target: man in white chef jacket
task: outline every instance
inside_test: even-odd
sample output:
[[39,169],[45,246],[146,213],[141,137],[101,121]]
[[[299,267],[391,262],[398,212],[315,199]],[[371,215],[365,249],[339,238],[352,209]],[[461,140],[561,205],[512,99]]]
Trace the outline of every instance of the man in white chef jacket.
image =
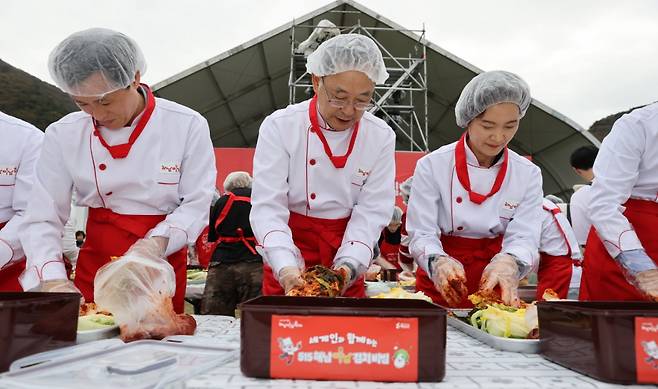
[[654,103],[626,114],[616,121],[610,133],[604,140],[594,164],[594,179],[590,192],[589,212],[592,228],[587,239],[579,299],[584,300],[610,300],[633,301],[641,300],[658,301],[658,241],[656,233],[658,229],[658,104]]
[[34,177],[34,168],[39,155],[43,137],[43,133],[29,123],[0,112],[0,167],[0,292],[23,291],[17,279],[25,268],[25,259],[23,249],[19,239],[19,232],[24,219],[29,195]]
[[254,179],[250,220],[256,237],[263,250],[265,262],[263,285],[263,295],[285,294],[293,287],[304,284],[300,276],[304,268],[318,264],[344,271],[347,275],[345,296],[365,297],[363,277],[373,255],[373,244],[390,219],[390,210],[394,204],[394,157],[395,135],[389,126],[366,111],[371,108],[375,85],[384,82],[388,77],[380,50],[372,40],[362,35],[346,34],[325,41],[308,57],[307,68],[312,77],[315,96],[310,100],[277,111],[266,118],[261,126],[254,159]]
[[[25,290],[58,291],[81,291],[87,301],[94,300],[93,283],[97,270],[114,257],[119,257],[128,252],[146,258],[167,258],[176,275],[176,291],[173,300],[175,310],[180,313],[183,309],[186,278],[186,246],[195,240],[206,223],[216,177],[214,155],[207,122],[199,113],[173,102],[155,97],[148,86],[139,82],[147,66],[140,48],[132,39],[119,32],[95,28],[74,33],[56,46],[49,58],[49,70],[57,86],[71,96],[82,111],[70,114],[49,126],[46,131],[42,153],[36,169],[36,179],[28,207],[26,225],[21,237],[27,257],[27,268],[19,280]],[[76,267],[75,286],[67,280],[62,257],[61,234],[69,214],[73,190],[77,205],[89,207],[86,242],[79,254]]]

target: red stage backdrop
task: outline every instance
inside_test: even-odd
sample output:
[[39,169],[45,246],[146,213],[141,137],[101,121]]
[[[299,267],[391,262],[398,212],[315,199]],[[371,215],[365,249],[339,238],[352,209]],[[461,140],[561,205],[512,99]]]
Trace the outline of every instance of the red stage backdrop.
[[[216,163],[217,169],[217,178],[216,185],[223,193],[223,182],[225,178],[230,172],[237,171],[245,171],[252,174],[253,166],[253,162],[254,148],[215,148]],[[404,209],[403,203],[399,193],[399,185],[405,180],[413,174],[417,160],[426,154],[419,152],[412,152],[398,151],[395,153],[396,163],[396,173],[395,177],[396,195],[396,204]]]

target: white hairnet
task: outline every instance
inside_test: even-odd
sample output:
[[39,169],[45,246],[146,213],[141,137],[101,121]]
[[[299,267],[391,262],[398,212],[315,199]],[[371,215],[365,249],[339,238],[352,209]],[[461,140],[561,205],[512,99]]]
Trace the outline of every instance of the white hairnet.
[[525,81],[515,74],[505,71],[491,71],[482,73],[473,78],[464,88],[456,105],[455,110],[456,122],[459,127],[466,128],[471,121],[486,110],[489,107],[501,103],[514,103],[519,107],[520,113],[520,119],[524,116],[531,102],[531,99],[529,87]]
[[[93,28],[74,33],[58,44],[49,56],[48,67],[51,76],[59,88],[70,95],[79,96],[101,96],[114,91],[125,88],[134,81],[137,70],[143,75],[146,70],[146,62],[141,50],[134,40],[123,34],[112,30],[100,28]],[[98,79],[89,77],[97,75]]]
[[238,188],[251,188],[252,184],[252,177],[247,172],[241,171],[235,171],[228,174],[223,184],[224,190],[228,192]]
[[364,73],[376,84],[381,84],[385,82],[388,77],[381,52],[374,41],[368,37],[358,34],[345,34],[336,36],[322,43],[313,53],[308,56],[306,67],[309,73],[319,76],[326,76],[348,71],[359,71]]
[[413,176],[411,176],[408,178],[400,184],[399,189],[401,195],[404,203],[407,204],[408,202],[411,190],[412,180],[413,182]]

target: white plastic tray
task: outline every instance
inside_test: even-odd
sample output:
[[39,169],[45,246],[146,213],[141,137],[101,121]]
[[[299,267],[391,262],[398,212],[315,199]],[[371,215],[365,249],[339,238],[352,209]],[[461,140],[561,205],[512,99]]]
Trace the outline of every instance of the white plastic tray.
[[2,376],[1,387],[6,388],[105,388],[161,388],[186,379],[214,367],[237,360],[239,352],[234,349],[188,345],[149,340],[142,340],[109,348],[99,351],[70,353],[33,367],[7,373]]

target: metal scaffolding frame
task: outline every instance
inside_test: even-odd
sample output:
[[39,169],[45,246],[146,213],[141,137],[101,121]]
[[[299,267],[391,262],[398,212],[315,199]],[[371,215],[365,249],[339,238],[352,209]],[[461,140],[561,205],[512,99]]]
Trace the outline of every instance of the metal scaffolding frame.
[[[408,32],[420,33],[419,39],[409,46],[409,53],[407,57],[395,56],[374,36],[374,32],[385,31],[399,32],[403,30],[389,27],[369,27],[361,25],[360,19],[357,18],[357,24],[352,26],[336,26],[343,33],[356,33],[365,35],[374,40],[381,50],[389,77],[385,84],[376,86],[372,102],[376,105],[369,111],[385,121],[396,132],[398,149],[406,148],[410,151],[429,151],[428,132],[428,111],[427,52],[424,27],[420,30],[404,30]],[[305,70],[306,58],[295,49],[318,25],[297,24],[293,22],[291,27],[290,38],[291,45],[290,52],[289,103],[293,104],[312,97],[312,84],[310,74]],[[297,41],[295,29],[303,29],[308,34],[302,34],[303,39]],[[342,13],[361,14],[357,11],[345,11],[335,10],[331,12]]]

